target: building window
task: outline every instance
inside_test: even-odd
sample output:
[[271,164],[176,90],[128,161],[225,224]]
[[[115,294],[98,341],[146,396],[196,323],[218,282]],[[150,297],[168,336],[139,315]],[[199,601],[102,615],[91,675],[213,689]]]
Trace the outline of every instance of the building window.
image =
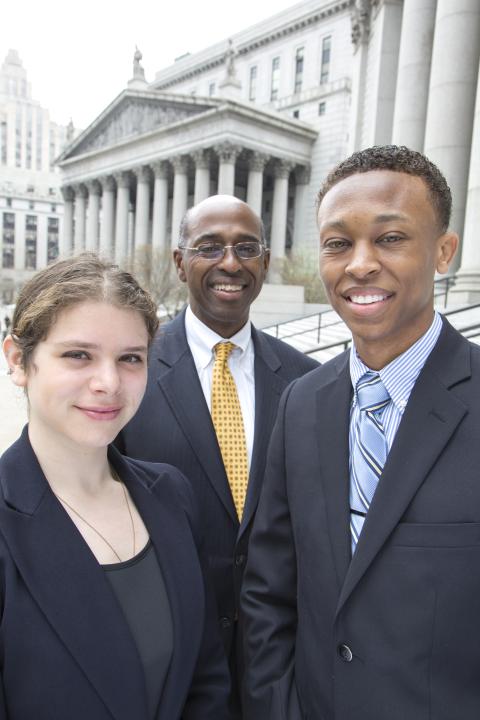
[[26,215],[25,228],[25,269],[29,269],[33,270],[36,268],[37,254],[37,215]]
[[257,76],[257,66],[250,67],[249,84],[249,101],[256,101]]
[[270,98],[272,102],[278,98],[280,79],[280,57],[276,56],[272,61],[271,84],[271,91]]
[[26,165],[27,169],[32,169],[32,107],[28,105],[26,116],[26,129],[27,133],[26,150]]
[[297,109],[293,111],[293,116],[295,119],[299,119],[300,113],[299,109]]
[[295,62],[295,72],[294,89],[294,93],[297,93],[301,92],[302,87],[304,64],[304,48],[302,47],[297,49],[296,53]]
[[30,210],[34,210],[35,208],[35,204],[33,200],[30,200],[28,204]]
[[2,165],[7,165],[7,124],[5,120],[0,123],[0,146],[1,150],[0,161]]
[[15,227],[15,217],[14,213],[3,213],[2,234],[2,241],[3,245],[2,250],[2,268],[13,268],[14,266]]
[[323,101],[319,103],[318,110],[318,115],[320,116],[325,115],[326,109],[326,103],[327,102]]
[[208,93],[210,97],[215,95],[216,85],[215,87],[215,82],[213,82],[209,84],[209,89]]
[[22,107],[17,105],[16,113],[15,140],[15,163],[16,167],[20,168],[22,164]]
[[47,252],[47,262],[49,263],[53,261],[58,257],[59,251],[59,219],[54,217],[48,217],[47,228],[47,241],[48,245]]
[[328,82],[329,78],[330,69],[331,51],[331,36],[326,36],[328,37],[323,38],[322,45],[321,61],[320,84]]
[[12,207],[12,198],[8,197],[7,199],[6,197],[6,203],[7,207]]
[[42,170],[42,159],[43,137],[43,120],[42,115],[40,110],[37,110],[36,136],[36,143],[37,141],[36,150],[36,166],[37,170]]
[[56,213],[57,211],[56,204],[52,204],[51,207],[51,211],[52,213]]

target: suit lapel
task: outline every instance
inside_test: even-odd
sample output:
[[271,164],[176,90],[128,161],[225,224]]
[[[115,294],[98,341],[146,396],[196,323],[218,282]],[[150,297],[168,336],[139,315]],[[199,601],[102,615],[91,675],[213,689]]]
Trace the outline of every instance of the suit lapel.
[[351,553],[350,547],[349,514],[349,444],[348,433],[352,390],[348,363],[349,353],[344,353],[330,365],[330,371],[321,388],[317,390],[316,405],[317,420],[315,433],[320,475],[323,485],[330,541],[336,569],[338,590],[342,587],[350,563]]
[[446,323],[440,339],[427,361],[414,387],[385,466],[370,508],[336,608],[338,613],[402,517],[423,482],[466,413],[468,408],[451,393],[449,387],[470,376],[470,350],[467,342]]
[[142,670],[136,647],[103,571],[66,513],[51,491],[32,450],[25,429],[21,439],[3,456],[0,475],[5,499],[10,508],[2,508],[0,526],[13,558],[29,591],[51,625],[109,710],[114,720],[131,720],[132,714],[140,718],[147,718],[145,686]]
[[215,491],[234,521],[239,522],[226,476],[210,414],[203,393],[193,359],[186,338],[184,322],[184,312],[166,328],[156,349],[156,356],[150,362],[159,364],[157,381],[166,398],[175,417],[190,445],[192,452],[196,455]]
[[252,327],[252,337],[255,349],[255,407],[254,440],[247,495],[239,535],[241,535],[248,526],[256,510],[262,485],[268,446],[279,403],[280,396],[287,384],[277,373],[281,365],[280,360],[266,340]]

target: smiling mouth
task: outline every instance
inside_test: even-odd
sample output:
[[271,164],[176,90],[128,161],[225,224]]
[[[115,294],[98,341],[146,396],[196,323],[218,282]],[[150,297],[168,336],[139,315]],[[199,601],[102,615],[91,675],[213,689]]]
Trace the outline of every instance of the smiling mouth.
[[213,290],[219,292],[234,293],[238,293],[243,290],[245,286],[236,284],[228,283],[216,283],[212,285]]
[[95,408],[76,406],[77,408],[89,417],[93,419],[100,420],[108,420],[115,419],[121,411],[121,407],[101,408]]
[[367,305],[380,302],[386,301],[390,296],[386,294],[357,295],[346,296],[347,300],[353,304],[363,305]]

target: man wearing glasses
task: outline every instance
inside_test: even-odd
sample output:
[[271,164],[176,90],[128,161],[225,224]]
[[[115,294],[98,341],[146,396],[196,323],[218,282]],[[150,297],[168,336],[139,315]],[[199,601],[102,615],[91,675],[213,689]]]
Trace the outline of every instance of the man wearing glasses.
[[174,253],[174,260],[180,280],[189,286],[189,307],[161,330],[151,353],[147,392],[139,411],[119,438],[120,448],[128,455],[145,460],[169,462],[180,468],[191,481],[197,496],[205,532],[205,550],[208,557],[217,601],[220,627],[232,672],[232,707],[236,718],[241,717],[239,691],[242,664],[238,625],[238,599],[248,548],[248,541],[262,483],[267,448],[281,393],[288,383],[317,366],[316,362],[282,342],[255,329],[249,321],[250,306],[261,290],[269,266],[269,255],[260,218],[243,202],[232,196],[212,196],[189,210],[182,221],[178,246]]

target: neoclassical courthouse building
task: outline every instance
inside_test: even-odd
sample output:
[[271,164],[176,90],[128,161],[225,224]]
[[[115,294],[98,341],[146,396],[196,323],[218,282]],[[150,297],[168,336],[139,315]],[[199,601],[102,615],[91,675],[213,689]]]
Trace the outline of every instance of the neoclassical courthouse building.
[[146,83],[139,51],[135,56],[133,77],[126,88],[61,155],[59,163],[63,174],[64,219],[63,252],[98,249],[123,261],[136,247],[147,244],[159,249],[177,245],[179,222],[187,208],[212,193],[230,193],[246,200],[263,217],[273,258],[283,258],[287,253],[315,247],[317,242],[314,212],[315,194],[329,169],[354,149],[393,142],[423,151],[445,171],[455,197],[452,227],[460,233],[464,244],[457,265],[457,301],[480,298],[480,243],[476,237],[480,223],[480,94],[477,89],[480,48],[480,0],[306,0],[203,51],[182,56]]

